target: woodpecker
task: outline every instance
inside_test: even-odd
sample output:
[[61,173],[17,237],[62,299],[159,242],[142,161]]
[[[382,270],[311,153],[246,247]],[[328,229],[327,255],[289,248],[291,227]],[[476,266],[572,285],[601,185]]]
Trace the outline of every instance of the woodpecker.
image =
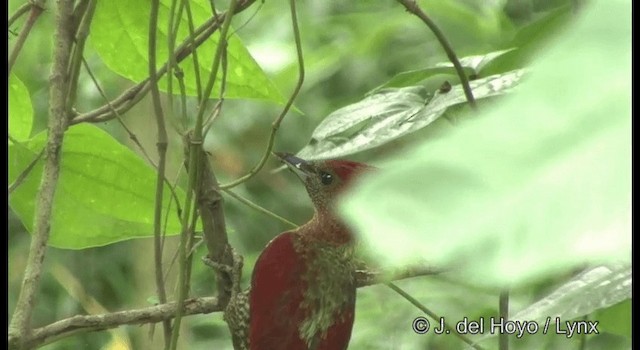
[[287,153],[275,153],[302,181],[315,208],[315,214],[309,222],[292,231],[281,233],[269,242],[257,260],[253,272],[250,290],[235,300],[249,305],[248,349],[253,350],[334,350],[347,349],[353,327],[355,308],[356,288],[354,273],[356,268],[353,256],[354,238],[348,228],[334,213],[335,198],[360,174],[372,168],[364,164],[343,160],[307,161]]

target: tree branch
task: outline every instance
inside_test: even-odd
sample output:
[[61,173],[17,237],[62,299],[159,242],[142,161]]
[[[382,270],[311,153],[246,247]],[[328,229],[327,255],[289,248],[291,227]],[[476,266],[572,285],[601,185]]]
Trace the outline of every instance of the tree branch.
[[[33,330],[32,334],[25,341],[26,346],[35,347],[83,332],[99,331],[113,328],[124,325],[147,324],[160,322],[171,319],[176,315],[177,302],[168,303],[140,309],[129,310],[97,315],[76,315]],[[441,273],[445,270],[427,266],[418,266],[397,271],[392,273],[366,270],[355,271],[356,283],[359,288],[398,280]],[[204,297],[184,300],[183,315],[205,314],[223,311],[224,305],[215,297]],[[9,341],[16,341],[15,336],[9,335]]]
[[[174,53],[175,60],[175,64],[180,63],[192,53],[194,49],[204,43],[223,23],[227,13],[209,19],[194,32],[194,36],[185,39],[176,49]],[[144,97],[150,90],[149,77],[125,91],[110,103],[121,114],[125,113]],[[109,105],[106,104],[91,111],[76,116],[71,122],[72,125],[84,122],[104,122],[112,119],[116,116],[111,109]],[[236,14],[241,12],[253,4],[257,0],[243,0],[238,3],[238,5],[233,13]],[[167,61],[161,68],[157,70],[157,78],[161,79],[163,75],[167,73],[169,64]]]
[[[79,333],[104,330],[124,325],[146,324],[169,321],[173,318],[176,312],[176,302],[169,303],[140,309],[129,310],[97,315],[77,315],[34,330],[32,335],[26,343],[30,347],[36,347],[66,337]],[[205,297],[203,298],[195,298],[186,300],[184,304],[184,315],[206,314],[223,310],[215,297]]]
[[34,225],[32,238],[21,288],[16,307],[9,326],[9,334],[16,336],[17,342],[10,342],[10,349],[22,349],[25,345],[20,341],[28,338],[31,331],[31,316],[36,303],[36,298],[50,232],[52,208],[60,170],[60,158],[64,134],[68,126],[68,117],[65,112],[67,91],[70,82],[67,74],[73,42],[73,0],[59,0],[58,3],[53,63],[50,80],[50,91],[48,133],[48,138],[44,153],[44,164],[42,177],[36,200],[36,208],[34,216]]

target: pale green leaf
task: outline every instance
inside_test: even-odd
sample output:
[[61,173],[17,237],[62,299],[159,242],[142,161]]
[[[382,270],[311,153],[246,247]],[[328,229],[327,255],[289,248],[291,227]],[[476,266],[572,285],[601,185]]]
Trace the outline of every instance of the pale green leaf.
[[[137,83],[142,81],[148,77],[148,34],[150,6],[148,2],[120,0],[105,2],[99,0],[91,29],[91,43],[107,66],[115,72]],[[254,60],[236,34],[229,37],[227,50],[228,70],[225,93],[226,98],[249,98],[266,100],[282,104],[284,100],[279,91]],[[161,1],[158,19],[157,46],[157,61],[159,67],[167,61],[168,53],[167,27],[169,22],[170,0]],[[202,85],[206,84],[219,40],[218,32],[216,32],[197,49]],[[187,94],[193,96],[197,95],[194,64],[190,55],[179,64],[184,74],[184,80]],[[208,0],[190,1],[196,29],[212,16]],[[189,35],[186,11],[184,11],[177,37],[176,45],[182,43]],[[222,75],[219,71],[212,96],[218,96]],[[178,80],[173,77],[173,94],[179,93]],[[167,91],[167,81],[166,76],[160,82],[161,90]]]
[[[426,79],[439,74],[446,74],[456,76],[458,75],[451,62],[443,62],[431,67],[399,73],[387,82],[373,90],[376,92],[384,88],[399,87],[403,87],[417,84]],[[464,71],[467,76],[474,74],[478,76],[483,68],[497,58],[515,49],[508,49],[488,53],[481,55],[476,55],[464,57],[459,59],[461,65]]]
[[631,20],[628,1],[617,0],[605,3],[596,2],[551,46],[534,66],[529,80],[509,99],[493,110],[484,110],[444,137],[429,141],[402,155],[365,181],[342,203],[346,217],[384,264],[397,266],[423,259],[438,265],[454,264],[464,278],[471,282],[491,286],[518,285],[587,263],[598,263],[630,259],[631,248]]
[[[77,249],[104,245],[132,238],[150,236],[153,232],[156,175],[155,170],[144,162],[130,150],[119,143],[108,134],[95,126],[85,124],[72,127],[66,134],[62,150],[60,176],[54,200],[49,244],[55,247]],[[42,173],[42,160],[40,160],[24,181],[10,196],[10,205],[28,230],[32,231],[36,196]],[[9,150],[9,179],[11,183],[22,172],[45,144],[46,133],[40,133],[27,143],[28,149],[12,145]],[[171,196],[169,188],[165,185],[163,213],[168,213],[167,234],[177,234],[180,230],[180,223],[176,211],[175,201],[168,207]],[[180,201],[184,198],[183,192],[176,188]]]
[[[453,85],[450,91],[430,94],[421,86],[384,89],[354,104],[342,108],[332,113],[323,120],[313,132],[311,142],[297,154],[304,159],[323,159],[341,157],[376,147],[423,128],[435,121],[450,107],[467,101],[461,85]],[[480,79],[470,82],[475,98],[480,99],[505,94],[518,84],[523,74],[522,69]]]
[[599,266],[590,268],[566,282],[548,295],[510,317],[514,321],[535,321],[543,324],[549,316],[553,325],[556,317],[566,321],[586,316],[600,309],[606,308],[631,298],[631,266],[622,264],[609,266]]
[[9,135],[19,141],[26,141],[30,136],[32,128],[33,118],[33,110],[29,91],[19,78],[12,73],[9,77],[9,94],[8,98],[9,114]]

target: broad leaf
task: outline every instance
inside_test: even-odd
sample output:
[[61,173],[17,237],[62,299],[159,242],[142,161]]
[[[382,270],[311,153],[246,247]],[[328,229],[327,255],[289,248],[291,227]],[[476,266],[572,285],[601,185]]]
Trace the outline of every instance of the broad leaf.
[[[139,82],[148,77],[148,35],[150,2],[138,1],[114,0],[105,2],[99,0],[91,30],[91,43],[107,66],[118,74],[135,82]],[[282,95],[254,60],[236,35],[229,37],[227,51],[228,71],[225,94],[226,98],[248,98],[261,99],[279,103],[284,101]],[[169,21],[170,0],[161,1],[158,22],[157,47],[158,68],[168,60],[168,50],[167,27]],[[219,40],[218,31],[197,48],[202,84],[206,84]],[[208,0],[190,1],[195,28],[202,24],[212,16]],[[187,94],[193,96],[197,94],[193,62],[190,55],[178,65],[183,71]],[[186,11],[183,11],[176,42],[176,46],[183,42],[189,35]],[[212,97],[218,96],[222,75],[220,69]],[[173,78],[173,93],[179,93],[177,79]],[[159,86],[166,92],[167,80],[166,75]]]
[[9,94],[8,98],[9,112],[9,135],[19,141],[25,141],[30,137],[33,121],[33,110],[29,92],[20,79],[13,74],[9,75]]
[[[297,154],[306,159],[321,159],[341,157],[379,146],[427,126],[441,116],[449,107],[467,102],[461,85],[454,85],[449,92],[437,92],[431,96],[425,89],[419,86],[387,89],[368,96],[359,102],[342,108],[332,113],[323,120],[313,132],[311,142]],[[503,94],[519,83],[523,73],[521,69],[470,82],[476,100]]]
[[[378,91],[383,88],[398,87],[402,87],[414,85],[426,79],[439,74],[458,75],[451,62],[443,62],[437,64],[433,67],[399,73],[387,82],[373,91]],[[467,76],[473,75],[479,75],[483,68],[497,58],[505,54],[514,50],[514,49],[496,51],[482,55],[476,55],[464,57],[459,59],[460,63],[464,70]]]
[[[55,247],[77,249],[104,245],[128,239],[152,235],[155,200],[155,190],[156,176],[154,169],[145,163],[128,148],[120,144],[107,133],[92,125],[79,125],[73,127],[66,133],[62,150],[60,179],[55,194],[49,244]],[[41,159],[24,181],[10,196],[10,205],[28,230],[32,231],[36,196],[42,173],[42,160]],[[22,172],[44,146],[47,137],[44,132],[37,135],[27,143],[28,149],[15,145],[9,147],[9,179],[11,183]],[[169,188],[165,185],[164,200],[164,214],[168,211],[167,234],[174,234],[180,231],[180,224],[176,212],[175,202],[169,207],[170,193]],[[184,199],[183,193],[176,188],[180,201]]]
[[[597,311],[592,315],[592,319],[599,320],[600,324],[599,329],[602,331],[611,333],[631,338],[632,331],[631,327],[632,325],[631,321],[632,303],[631,298],[609,307]],[[628,288],[631,288],[630,284]]]
[[509,318],[515,321],[533,321],[544,323],[547,317],[551,317],[551,324],[555,323],[556,316],[564,321],[579,318],[592,313],[597,310],[606,308],[631,298],[631,266],[622,264],[615,266],[599,266],[588,269],[565,283],[547,296],[529,306]]
[[495,287],[530,283],[542,277],[589,263],[629,260],[631,255],[631,20],[628,1],[613,1],[605,3],[596,2],[549,48],[532,69],[531,75],[512,97],[493,110],[481,110],[482,115],[468,119],[451,133],[434,140],[429,140],[402,155],[365,181],[345,198],[342,208],[348,220],[384,264],[395,266],[425,260],[437,265],[455,264],[463,278],[475,283]]
[[[554,333],[558,329],[566,331],[567,327],[566,322],[593,320],[598,322],[597,328],[599,333],[616,325],[627,329],[630,324],[630,317],[626,319],[620,319],[620,315],[630,314],[630,305],[621,302],[631,299],[631,266],[626,264],[617,264],[608,266],[602,265],[589,268],[569,280],[549,294],[513,315],[509,315],[509,320],[523,324],[534,322],[539,325],[541,333],[546,326],[548,333]],[[598,310],[608,310],[615,305],[626,306],[626,310],[617,313],[617,319],[606,319],[593,314]],[[477,340],[476,344],[498,335],[487,332],[484,336]],[[623,330],[622,335],[630,337],[630,328],[628,333]],[[621,334],[618,329],[616,334]]]

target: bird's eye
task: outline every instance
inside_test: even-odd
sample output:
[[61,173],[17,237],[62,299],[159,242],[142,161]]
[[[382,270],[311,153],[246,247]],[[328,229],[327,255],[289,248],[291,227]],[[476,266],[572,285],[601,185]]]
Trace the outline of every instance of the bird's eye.
[[333,181],[333,175],[330,174],[325,172],[322,172],[320,173],[321,181],[324,185],[328,185],[332,183]]

